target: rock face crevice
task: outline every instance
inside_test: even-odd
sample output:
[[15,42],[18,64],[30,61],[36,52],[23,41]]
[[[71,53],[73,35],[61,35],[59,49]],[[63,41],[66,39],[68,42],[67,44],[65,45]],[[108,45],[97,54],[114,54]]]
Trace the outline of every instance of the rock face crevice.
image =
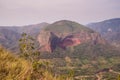
[[46,31],[41,31],[38,37],[38,40],[40,44],[40,51],[53,52],[56,48],[57,47],[61,47],[59,48],[66,49],[68,47],[74,46],[73,47],[78,45],[82,43],[91,42],[91,44],[95,44],[93,45],[100,44],[105,44],[105,40],[97,33],[90,33],[82,32],[69,34],[63,37],[61,36],[57,36],[60,34],[55,34],[54,32]]

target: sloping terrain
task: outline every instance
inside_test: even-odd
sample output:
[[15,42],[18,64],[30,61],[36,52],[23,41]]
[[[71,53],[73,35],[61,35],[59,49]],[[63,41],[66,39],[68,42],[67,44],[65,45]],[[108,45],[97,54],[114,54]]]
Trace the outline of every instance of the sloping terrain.
[[18,46],[19,40],[21,36],[21,35],[23,32],[28,34],[35,38],[35,40],[40,31],[40,29],[48,25],[48,23],[41,23],[39,24],[34,25],[22,26],[12,26],[14,27],[10,26],[0,26],[0,44],[6,48],[13,51],[18,51]]
[[45,51],[43,50],[50,52],[55,51],[53,50],[57,47],[60,47],[64,49],[67,49],[65,48],[72,46],[70,47],[74,46],[73,47],[78,45],[82,43],[91,42],[91,44],[106,44],[105,40],[97,33],[90,29],[78,23],[72,21],[62,20],[60,21],[58,21],[42,29],[38,37],[38,40],[41,46],[41,51]]
[[[40,58],[43,59],[47,60],[53,63],[55,67],[54,68],[55,70],[53,71],[57,74],[63,74],[65,75],[69,73],[69,71],[73,71],[74,75],[74,79],[77,80],[87,79],[88,80],[98,80],[100,79],[115,80],[118,78],[120,70],[118,69],[120,66],[119,67],[120,61],[119,63],[120,55],[120,51],[119,51],[113,46],[112,46],[105,41],[101,35],[94,31],[90,29],[75,22],[71,21],[61,20],[63,21],[58,21],[44,28],[40,33],[38,37],[39,44],[41,45],[40,48],[41,54]],[[114,74],[115,71],[118,74]],[[111,70],[112,70],[112,72],[108,72]],[[116,66],[116,70],[115,68]],[[106,70],[107,68],[107,72]]]
[[0,44],[8,49],[13,50],[14,50],[14,48],[18,47],[18,41],[20,37],[20,34],[14,31],[7,29],[0,29]]
[[87,26],[92,29],[100,33],[105,39],[109,41],[109,43],[110,43],[115,46],[118,47],[120,47],[120,35],[119,37],[120,33],[120,18],[114,18],[116,19],[111,19],[99,22],[88,24]]

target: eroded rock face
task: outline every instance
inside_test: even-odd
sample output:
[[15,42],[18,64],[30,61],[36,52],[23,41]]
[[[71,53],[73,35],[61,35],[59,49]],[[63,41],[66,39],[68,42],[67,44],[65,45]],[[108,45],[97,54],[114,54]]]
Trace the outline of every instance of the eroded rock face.
[[77,37],[73,35],[68,35],[70,36],[67,36],[62,40],[61,41],[59,44],[59,45],[61,48],[65,48],[71,46],[75,46],[81,43],[80,39]]
[[70,34],[64,33],[66,34],[62,33],[63,34],[61,37],[61,33],[56,33],[48,31],[43,31],[45,30],[41,31],[38,37],[38,40],[40,44],[40,51],[45,52],[50,52],[54,51],[56,47],[61,47],[59,48],[66,49],[68,47],[74,46],[73,47],[78,45],[82,43],[89,42],[90,42],[95,45],[96,44],[104,44],[106,43],[104,39],[97,33],[96,32],[90,33],[88,33],[84,31],[79,32],[75,33],[68,33]]

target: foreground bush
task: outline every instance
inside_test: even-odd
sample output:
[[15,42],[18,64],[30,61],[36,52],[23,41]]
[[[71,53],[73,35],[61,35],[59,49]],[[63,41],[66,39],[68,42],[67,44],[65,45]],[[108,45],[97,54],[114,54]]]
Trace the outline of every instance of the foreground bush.
[[30,74],[31,70],[30,63],[29,65],[28,61],[25,60],[17,57],[11,54],[9,54],[11,53],[6,50],[0,47],[0,80],[9,80],[7,79],[12,80],[21,80],[27,78]]

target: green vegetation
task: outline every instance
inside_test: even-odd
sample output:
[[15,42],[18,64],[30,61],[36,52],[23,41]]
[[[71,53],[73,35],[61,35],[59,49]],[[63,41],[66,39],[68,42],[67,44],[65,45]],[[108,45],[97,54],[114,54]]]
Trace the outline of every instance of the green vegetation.
[[28,35],[24,33],[23,32],[22,37],[20,40],[20,50],[22,55],[18,56],[13,55],[8,51],[1,47],[0,48],[0,80],[72,80],[73,74],[72,72],[69,73],[65,75],[62,75],[54,73],[54,68],[55,66],[50,62],[46,60],[40,59],[38,59],[39,55],[37,54],[36,56],[36,51],[34,47],[34,44],[32,44],[33,40],[33,39],[28,36]]
[[[40,53],[38,52],[35,47],[34,40],[34,39],[25,33],[22,34],[22,38],[19,40],[20,42],[19,46],[20,46],[20,51],[22,55],[21,57],[22,57],[27,60],[30,61],[30,63],[32,64],[32,69],[31,72],[32,74],[30,75],[29,79],[31,79],[31,80],[38,80],[38,79],[43,79],[43,80],[62,80],[62,77],[60,77],[59,75],[56,76],[54,73],[54,72],[52,72],[53,69],[52,69],[54,66],[52,65],[52,67],[51,66],[49,66],[49,64],[50,62],[42,60],[39,59]],[[63,79],[65,79],[68,78],[68,76],[64,76]],[[72,75],[69,75],[69,77],[70,77],[69,80],[72,80],[70,79],[71,78],[70,76]],[[61,78],[59,79],[59,78]]]
[[[74,47],[74,51],[69,49],[72,49],[70,48],[69,48],[65,51],[59,48],[57,48],[54,52],[50,54],[51,53],[41,53],[41,58],[43,58],[53,63],[53,64],[56,68],[57,72],[56,70],[55,73],[63,74],[67,74],[71,69],[74,73],[73,77],[76,79],[81,80],[83,79],[88,80],[96,80],[98,78],[110,80],[116,80],[118,75],[120,74],[119,67],[120,69],[120,52],[113,48],[112,48],[108,45],[104,45],[98,44],[94,45],[89,43],[85,43]],[[107,68],[110,69],[111,67],[112,71],[101,72],[102,76],[98,73],[97,72],[101,71]]]
[[21,58],[17,58],[19,57],[13,55],[8,51],[6,50],[1,47],[0,48],[0,80],[21,80],[26,78],[29,77],[29,76],[31,72],[31,68],[32,68],[29,62]]
[[[120,57],[119,59],[120,54],[115,49],[111,49],[111,47],[103,45],[98,44],[94,45],[87,43],[85,45],[85,43],[72,48],[72,51],[71,48],[69,48],[65,51],[59,48],[58,48],[52,53],[41,53],[41,54],[36,50],[35,46],[34,41],[31,37],[24,33],[21,38],[19,48],[20,46],[20,54],[22,55],[18,56],[12,55],[10,52],[1,47],[0,48],[0,80],[95,80],[99,78],[99,79],[104,80],[119,80],[120,70]],[[111,70],[104,72],[98,73],[101,71],[105,69],[111,69]]]
[[37,60],[40,54],[36,49],[35,46],[35,42],[33,38],[25,33],[23,33],[22,36],[23,37],[19,40],[19,44],[21,56],[30,61],[33,62]]
[[72,21],[62,20],[64,21],[59,21],[52,24],[46,27],[45,26],[45,30],[47,30],[53,32],[62,33],[62,32],[66,33],[70,33],[79,32],[82,30],[88,32],[94,32],[94,31],[78,23]]

